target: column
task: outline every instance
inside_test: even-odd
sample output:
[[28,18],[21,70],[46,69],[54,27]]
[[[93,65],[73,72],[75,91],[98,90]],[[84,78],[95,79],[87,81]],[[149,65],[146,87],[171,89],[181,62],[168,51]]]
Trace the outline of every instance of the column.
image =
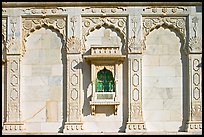
[[21,17],[19,16],[9,16],[8,19],[8,40],[6,46],[6,56],[7,60],[6,71],[6,82],[7,84],[5,105],[6,109],[6,116],[5,120],[3,124],[3,132],[13,133],[14,132],[22,132],[25,128],[24,129],[24,124],[21,120],[21,107],[20,82],[20,60],[21,54],[20,50],[21,42],[20,32]]
[[[193,31],[191,31],[190,36],[188,48],[189,54],[189,92],[190,90],[189,99],[189,117],[187,122],[186,129],[189,132],[202,132],[202,84],[202,58],[202,38],[201,40],[202,35],[202,31],[199,30],[201,29],[198,29],[202,23],[202,21],[199,22],[199,18],[196,14],[195,16],[190,16],[189,23]],[[192,20],[191,21],[190,19],[192,18]]]
[[81,103],[82,81],[81,83],[82,75],[82,69],[81,62],[82,62],[81,58],[81,54],[70,54],[72,55],[67,54],[67,120],[65,123],[64,132],[78,132],[83,130],[83,124],[81,121],[82,110]]
[[132,54],[128,55],[128,120],[126,130],[126,132],[131,132],[138,131],[140,132],[145,130],[145,125],[143,120],[142,101],[142,55],[138,54]]
[[[144,132],[146,128],[143,119],[142,100],[142,55],[145,44],[144,46],[143,40],[141,40],[141,28],[142,25],[140,24],[141,20],[141,17],[137,15],[132,15],[130,16],[129,17],[129,36],[131,36],[128,41],[128,49],[127,47],[128,53],[128,120],[126,128],[126,132]],[[140,32],[138,35],[137,32],[138,31]]]

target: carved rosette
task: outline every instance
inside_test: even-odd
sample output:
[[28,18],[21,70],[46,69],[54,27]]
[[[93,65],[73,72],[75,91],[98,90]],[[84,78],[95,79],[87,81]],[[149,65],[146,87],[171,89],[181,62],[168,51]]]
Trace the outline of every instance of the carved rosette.
[[104,25],[108,27],[112,27],[119,31],[123,36],[124,39],[126,39],[127,30],[126,29],[126,25],[127,17],[82,17],[82,31],[84,40],[86,41],[86,37],[90,34],[90,32],[94,31],[94,30],[99,28],[103,26]]
[[[63,40],[65,40],[66,34],[66,17],[44,17],[42,18],[23,18],[22,20],[23,28],[22,26],[23,30],[23,33],[22,31],[23,37],[23,42],[22,42],[23,44],[21,48],[21,54],[23,57],[24,53],[25,55],[26,49],[25,45],[27,40],[26,39],[30,34],[31,33],[35,31],[36,30],[40,29],[42,27],[46,26],[53,29],[57,30],[62,36]],[[45,12],[44,10],[43,12]]]
[[142,67],[142,59],[140,55],[133,54],[129,54],[128,67],[129,73],[128,77],[129,76],[128,80],[130,84],[129,85],[129,91],[128,95],[129,99],[128,106],[129,104],[129,109],[127,127],[127,132],[138,131],[143,131],[146,129],[145,126],[143,119],[142,104],[142,88],[141,84],[142,78]]
[[68,38],[66,42],[66,52],[69,53],[83,53],[85,50],[85,48],[81,46],[84,46],[81,44],[81,40],[78,38],[74,36],[71,36],[73,37]]
[[[181,35],[183,39],[184,45],[185,47],[186,35],[186,18],[184,17],[143,17],[143,29],[144,41],[145,41],[147,36],[151,31],[159,26],[165,25],[171,27],[172,27],[179,32],[180,32]],[[186,48],[184,47],[183,47],[184,49]]]
[[189,41],[189,52],[192,53],[202,53],[202,41],[200,37],[195,36],[195,37],[190,38]]

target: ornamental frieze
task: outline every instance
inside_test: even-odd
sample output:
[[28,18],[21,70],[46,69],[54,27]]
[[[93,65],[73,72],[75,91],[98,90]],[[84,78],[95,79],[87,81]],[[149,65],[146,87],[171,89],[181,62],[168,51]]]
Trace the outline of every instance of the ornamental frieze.
[[121,13],[127,10],[126,9],[126,8],[121,7],[111,8],[96,8],[86,7],[88,8],[84,8],[83,7],[82,12],[89,13]]
[[22,14],[29,14],[27,15],[36,14],[40,14],[44,15],[53,14],[53,15],[58,14],[66,13],[67,9],[63,8],[59,7],[61,8],[57,7],[59,8],[55,8],[47,9],[48,8],[40,9],[34,9],[28,8],[20,10],[22,11]]
[[148,7],[143,9],[144,12],[150,12],[158,14],[158,13],[162,13],[166,14],[166,13],[170,14],[174,13],[172,14],[176,13],[180,12],[179,13],[187,11],[187,8],[178,6],[179,7]]

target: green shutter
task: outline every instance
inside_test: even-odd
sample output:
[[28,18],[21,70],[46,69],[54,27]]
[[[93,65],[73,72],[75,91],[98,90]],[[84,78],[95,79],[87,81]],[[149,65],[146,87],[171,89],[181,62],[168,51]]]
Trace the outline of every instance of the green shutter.
[[111,71],[110,71],[105,68],[104,69],[99,71],[97,74],[96,87],[97,87],[96,90],[98,92],[114,92],[114,79]]

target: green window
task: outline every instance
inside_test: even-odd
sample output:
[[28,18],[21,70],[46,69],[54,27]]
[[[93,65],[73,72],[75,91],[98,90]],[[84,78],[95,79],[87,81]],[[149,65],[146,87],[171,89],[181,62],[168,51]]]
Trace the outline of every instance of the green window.
[[99,92],[114,92],[114,79],[111,71],[107,70],[104,66],[104,69],[99,71],[97,74],[96,85],[96,91]]

